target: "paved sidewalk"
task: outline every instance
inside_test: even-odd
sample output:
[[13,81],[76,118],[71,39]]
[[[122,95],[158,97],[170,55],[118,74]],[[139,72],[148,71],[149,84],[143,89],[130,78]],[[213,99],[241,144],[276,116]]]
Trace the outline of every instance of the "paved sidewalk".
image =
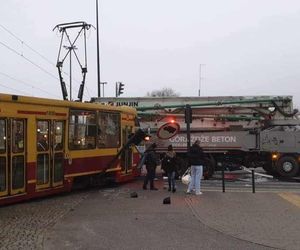
[[300,207],[286,200],[282,197],[292,197],[296,200],[300,200],[300,196],[298,195],[283,193],[278,194],[274,193],[242,193],[234,192],[230,193],[212,192],[207,192],[199,199],[187,199],[187,202],[199,220],[207,226],[216,230],[232,236],[236,238],[276,248],[285,249],[300,249],[300,239],[299,235],[300,229]]
[[[182,249],[299,249],[300,243],[300,208],[290,200],[298,200],[299,195],[289,197],[290,194],[260,193],[239,193],[205,192],[200,196],[188,195],[184,193],[186,187],[179,183],[177,192],[173,194],[163,189],[164,184],[161,180],[155,183],[160,189],[159,191],[141,190],[141,181],[136,181],[118,187],[96,191],[52,228],[48,230],[44,239],[44,249]],[[162,199],[171,195],[171,205],[162,205]],[[130,198],[130,192],[137,191],[139,198]]]

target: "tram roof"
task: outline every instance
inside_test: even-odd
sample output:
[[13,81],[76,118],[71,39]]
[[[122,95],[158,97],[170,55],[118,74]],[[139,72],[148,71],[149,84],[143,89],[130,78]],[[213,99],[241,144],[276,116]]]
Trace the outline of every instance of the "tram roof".
[[68,108],[85,109],[103,109],[113,111],[117,111],[131,113],[136,113],[136,109],[126,106],[114,106],[93,102],[94,103],[88,102],[82,102],[72,101],[53,99],[25,96],[19,95],[15,95],[0,93],[0,102],[8,102],[12,103],[29,104],[38,105],[49,106],[64,107]]

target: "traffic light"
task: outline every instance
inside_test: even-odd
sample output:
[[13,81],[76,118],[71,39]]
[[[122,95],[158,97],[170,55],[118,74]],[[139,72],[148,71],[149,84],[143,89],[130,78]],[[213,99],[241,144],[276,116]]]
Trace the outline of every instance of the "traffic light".
[[185,123],[192,123],[192,111],[191,106],[187,104],[185,108]]
[[124,84],[121,82],[119,82],[118,95],[119,97],[122,93],[123,95],[124,89]]

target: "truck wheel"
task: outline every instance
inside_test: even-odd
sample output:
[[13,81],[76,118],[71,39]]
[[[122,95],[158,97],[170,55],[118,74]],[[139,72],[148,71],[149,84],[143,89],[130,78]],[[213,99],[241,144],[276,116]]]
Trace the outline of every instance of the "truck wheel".
[[278,160],[276,164],[276,169],[280,176],[285,177],[296,177],[299,172],[299,165],[295,158],[291,156],[284,156]]

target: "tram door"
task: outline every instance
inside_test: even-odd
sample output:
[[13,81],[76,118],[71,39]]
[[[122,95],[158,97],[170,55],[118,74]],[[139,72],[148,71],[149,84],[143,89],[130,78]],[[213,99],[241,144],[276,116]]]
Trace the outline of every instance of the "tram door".
[[[121,168],[123,173],[126,174],[132,170],[132,148],[130,147],[126,149],[125,149],[121,156]],[[129,135],[133,134],[132,133],[132,127],[130,126],[125,126],[122,131],[123,145],[123,146],[127,143]]]
[[46,188],[59,186],[63,184],[64,172],[63,174],[64,165],[63,167],[64,157],[64,143],[65,125],[64,121],[54,120],[37,120],[37,127],[36,131],[37,135],[36,145],[37,153],[37,176],[37,188]]
[[26,142],[25,131],[26,123],[24,119],[18,119],[11,118],[7,119],[0,119],[0,196],[14,195],[26,192],[25,191],[25,148]]

